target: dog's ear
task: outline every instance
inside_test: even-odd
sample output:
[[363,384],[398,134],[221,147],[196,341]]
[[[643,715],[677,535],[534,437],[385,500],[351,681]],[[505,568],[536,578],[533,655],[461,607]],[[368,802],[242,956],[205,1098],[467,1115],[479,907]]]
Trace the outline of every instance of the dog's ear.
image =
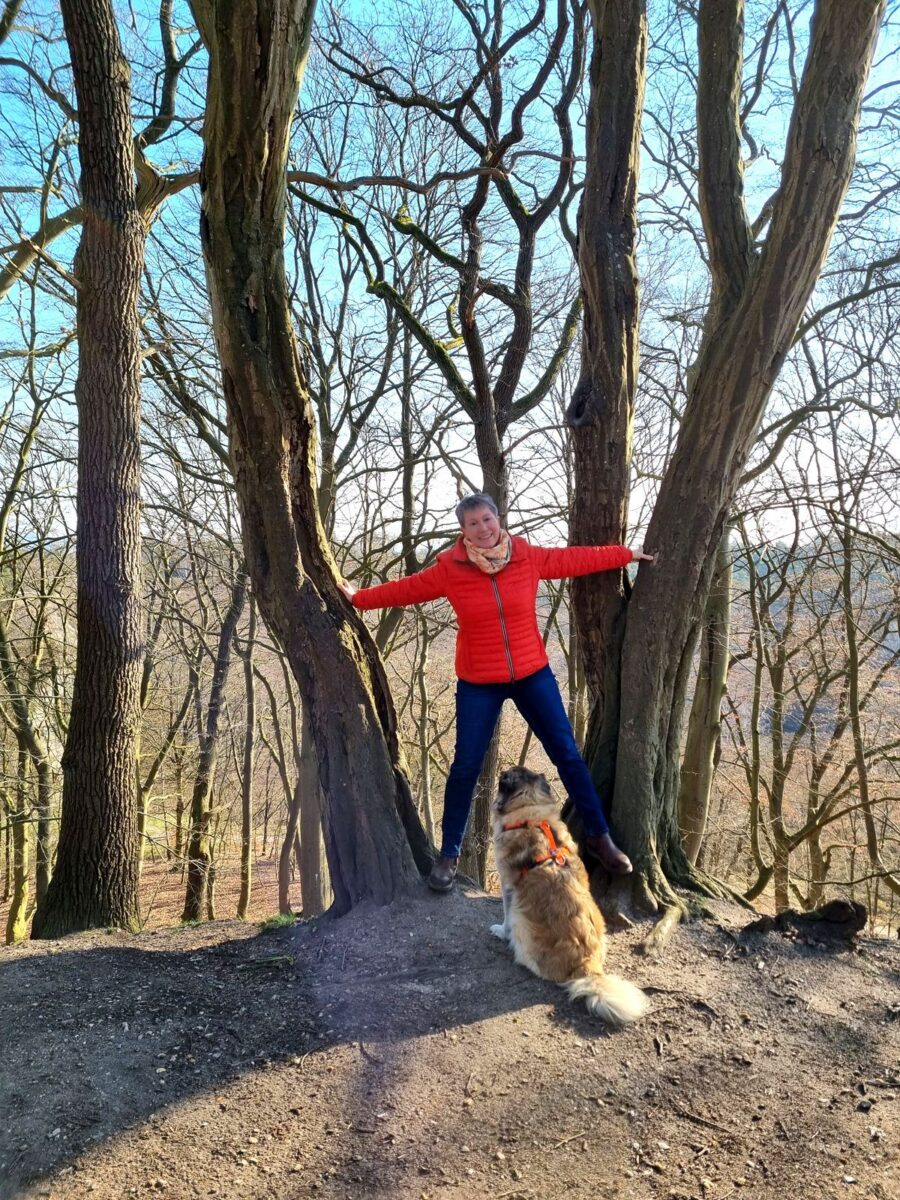
[[548,781],[544,775],[540,774],[537,778],[537,784],[542,792],[548,797],[552,799],[552,792]]

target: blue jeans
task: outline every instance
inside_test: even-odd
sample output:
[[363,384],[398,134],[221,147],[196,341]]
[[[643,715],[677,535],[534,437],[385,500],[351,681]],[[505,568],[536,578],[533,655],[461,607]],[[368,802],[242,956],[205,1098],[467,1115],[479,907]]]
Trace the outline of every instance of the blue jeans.
[[548,665],[523,679],[502,683],[474,684],[458,679],[456,695],[456,745],[454,759],[446,783],[442,829],[442,856],[458,857],[480,769],[504,701],[511,699],[545,749],[583,821],[587,837],[599,836],[608,832],[608,825],[588,769],[580,753],[553,673]]

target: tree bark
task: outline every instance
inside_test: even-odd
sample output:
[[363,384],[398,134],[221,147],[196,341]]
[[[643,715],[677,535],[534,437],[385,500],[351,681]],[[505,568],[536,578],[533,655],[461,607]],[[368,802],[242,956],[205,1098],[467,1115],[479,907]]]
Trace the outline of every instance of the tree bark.
[[435,831],[433,813],[431,758],[431,745],[429,715],[431,709],[427,678],[430,639],[427,620],[420,611],[418,618],[421,652],[419,656],[416,672],[416,686],[419,703],[417,726],[419,759],[420,801],[426,832],[431,841],[435,842]]
[[256,720],[255,685],[253,666],[253,657],[256,634],[256,604],[251,596],[250,611],[250,622],[244,659],[245,706],[245,728],[242,781],[241,828],[241,886],[237,912],[238,918],[246,919],[249,909],[252,880],[253,811]]
[[10,901],[12,886],[12,815],[14,810],[9,807],[8,795],[4,792],[2,796],[5,809],[2,830],[4,874],[4,883],[0,903],[5,903]]
[[[621,544],[625,541],[639,344],[639,294],[636,255],[638,173],[647,45],[646,9],[643,0],[591,0],[594,40],[590,63],[585,186],[579,212],[578,258],[584,301],[580,379],[566,414],[571,430],[576,483],[570,526],[571,544]],[[626,575],[618,570],[572,580],[572,612],[584,665],[591,714],[586,732],[585,752],[601,797],[610,795],[615,774],[620,686],[620,657],[629,587]]]
[[9,815],[9,834],[12,838],[13,852],[13,864],[12,889],[6,927],[6,944],[12,944],[26,937],[29,894],[29,811],[27,799],[27,778],[28,756],[27,750],[20,738],[18,754],[18,772],[15,791],[15,808]]
[[299,778],[289,802],[287,822],[279,853],[277,874],[279,913],[283,915],[291,915],[293,911],[290,900],[291,867],[293,850],[299,827],[302,799],[302,785]]
[[315,760],[315,749],[307,723],[304,719],[301,746],[299,784],[301,798],[299,831],[300,847],[299,861],[302,910],[304,917],[316,916],[325,911],[330,899],[330,890],[327,870],[324,860],[322,830],[322,807],[318,773]]
[[212,819],[211,795],[215,773],[219,739],[219,727],[224,695],[231,663],[231,652],[235,630],[245,602],[248,576],[242,566],[234,582],[231,597],[221,628],[207,712],[205,733],[202,740],[192,795],[187,871],[186,894],[182,920],[201,920],[212,905],[212,856],[210,846],[210,826]]
[[678,805],[680,826],[685,854],[692,864],[696,865],[705,834],[711,794],[720,745],[722,701],[725,693],[730,652],[729,643],[732,572],[732,557],[729,543],[730,527],[726,527],[718,548],[714,579],[707,600],[700,636],[700,659],[688,726],[688,730],[681,770]]
[[[678,765],[685,684],[719,542],[769,394],[792,341],[823,262],[853,166],[860,105],[883,9],[882,0],[865,0],[849,6],[841,0],[821,0],[814,12],[809,51],[788,135],[781,188],[774,204],[770,232],[759,256],[748,259],[750,239],[741,194],[739,139],[740,46],[743,10],[740,0],[702,0],[699,11],[698,129],[701,205],[713,274],[712,297],[700,353],[689,378],[687,403],[674,453],[663,479],[644,543],[658,556],[653,568],[641,565],[628,606],[621,661],[621,690],[612,819],[619,840],[635,864],[635,874],[614,889],[623,906],[656,912],[660,904],[685,908],[670,887],[671,882],[702,884],[682,850],[677,818]],[[605,719],[602,710],[592,716],[591,745]],[[586,311],[594,303],[588,278],[585,287]],[[592,138],[588,145],[589,158],[600,153]]]
[[56,871],[34,921],[32,936],[49,937],[96,926],[136,927],[138,918],[135,748],[142,655],[140,521],[140,343],[137,307],[146,232],[137,209],[130,104],[130,76],[109,0],[61,0],[78,104],[83,228],[75,263],[79,360],[76,394],[79,429],[77,523],[77,657],[70,722],[63,758],[63,798]]
[[[740,290],[714,285],[710,320],[693,378],[675,452],[664,477],[646,543],[660,554],[653,571],[640,571],[629,609],[622,663],[629,684],[622,707],[619,746],[626,759],[616,781],[612,817],[625,828],[625,843],[639,864],[638,883],[642,905],[673,898],[659,874],[684,882],[692,878],[671,818],[675,799],[685,663],[711,578],[714,555],[768,398],[822,265],[853,166],[859,110],[883,7],[878,0],[847,6],[838,0],[822,0],[815,10],[809,52],[790,128],[780,191],[766,244]],[[702,206],[712,263],[721,262],[721,271],[743,271],[742,236],[723,227],[727,218],[739,226],[745,218],[739,196],[729,205],[717,205],[714,198]],[[714,84],[723,63],[702,36],[707,11],[711,23],[730,6],[733,20],[740,19],[740,2],[723,5],[711,1],[701,9],[699,112],[710,125],[736,116],[710,109],[721,91]],[[738,153],[736,140],[700,135],[701,159],[723,145]],[[724,297],[740,296],[729,312]],[[701,166],[701,191],[706,170]]]
[[396,717],[379,656],[361,621],[338,589],[336,568],[324,535],[316,489],[315,423],[292,328],[284,266],[285,174],[289,134],[309,44],[314,5],[307,0],[257,0],[240,4],[221,0],[194,0],[193,9],[210,57],[201,185],[201,234],[228,415],[230,443],[248,567],[267,626],[283,645],[309,713],[322,787],[325,841],[338,913],[365,899],[384,905],[409,886],[430,861],[429,848],[410,793],[397,732]]
[[173,852],[173,871],[180,870],[184,853],[184,823],[185,801],[183,788],[185,747],[183,743],[174,749],[173,756],[175,801],[175,842]]
[[52,850],[51,841],[51,827],[52,774],[49,762],[45,756],[33,761],[37,779],[37,793],[36,814],[37,818],[36,839],[36,886],[35,897],[38,907],[46,897],[51,877]]

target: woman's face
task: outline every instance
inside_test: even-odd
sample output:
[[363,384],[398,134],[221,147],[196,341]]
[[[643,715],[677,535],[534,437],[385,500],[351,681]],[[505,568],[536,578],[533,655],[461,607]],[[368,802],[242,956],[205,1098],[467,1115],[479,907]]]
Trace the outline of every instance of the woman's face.
[[489,548],[495,546],[500,539],[501,527],[497,516],[485,505],[464,512],[462,530],[466,538],[476,546],[483,548]]

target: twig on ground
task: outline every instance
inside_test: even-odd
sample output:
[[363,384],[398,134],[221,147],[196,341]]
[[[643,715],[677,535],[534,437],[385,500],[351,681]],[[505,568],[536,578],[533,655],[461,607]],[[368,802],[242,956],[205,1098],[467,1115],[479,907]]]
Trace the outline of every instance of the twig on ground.
[[287,966],[293,966],[295,961],[294,956],[285,954],[254,958],[244,963],[237,964],[236,970],[242,970],[256,967],[259,968],[274,966],[282,967]]
[[564,1145],[579,1138],[584,1138],[587,1131],[583,1131],[569,1136],[555,1143],[552,1148],[554,1150],[558,1149]]
[[671,1101],[672,1106],[676,1111],[680,1115],[694,1123],[720,1132],[736,1140],[740,1140],[739,1136],[733,1133],[725,1127],[718,1123],[692,1112],[683,1106],[676,1099],[672,1098]]

